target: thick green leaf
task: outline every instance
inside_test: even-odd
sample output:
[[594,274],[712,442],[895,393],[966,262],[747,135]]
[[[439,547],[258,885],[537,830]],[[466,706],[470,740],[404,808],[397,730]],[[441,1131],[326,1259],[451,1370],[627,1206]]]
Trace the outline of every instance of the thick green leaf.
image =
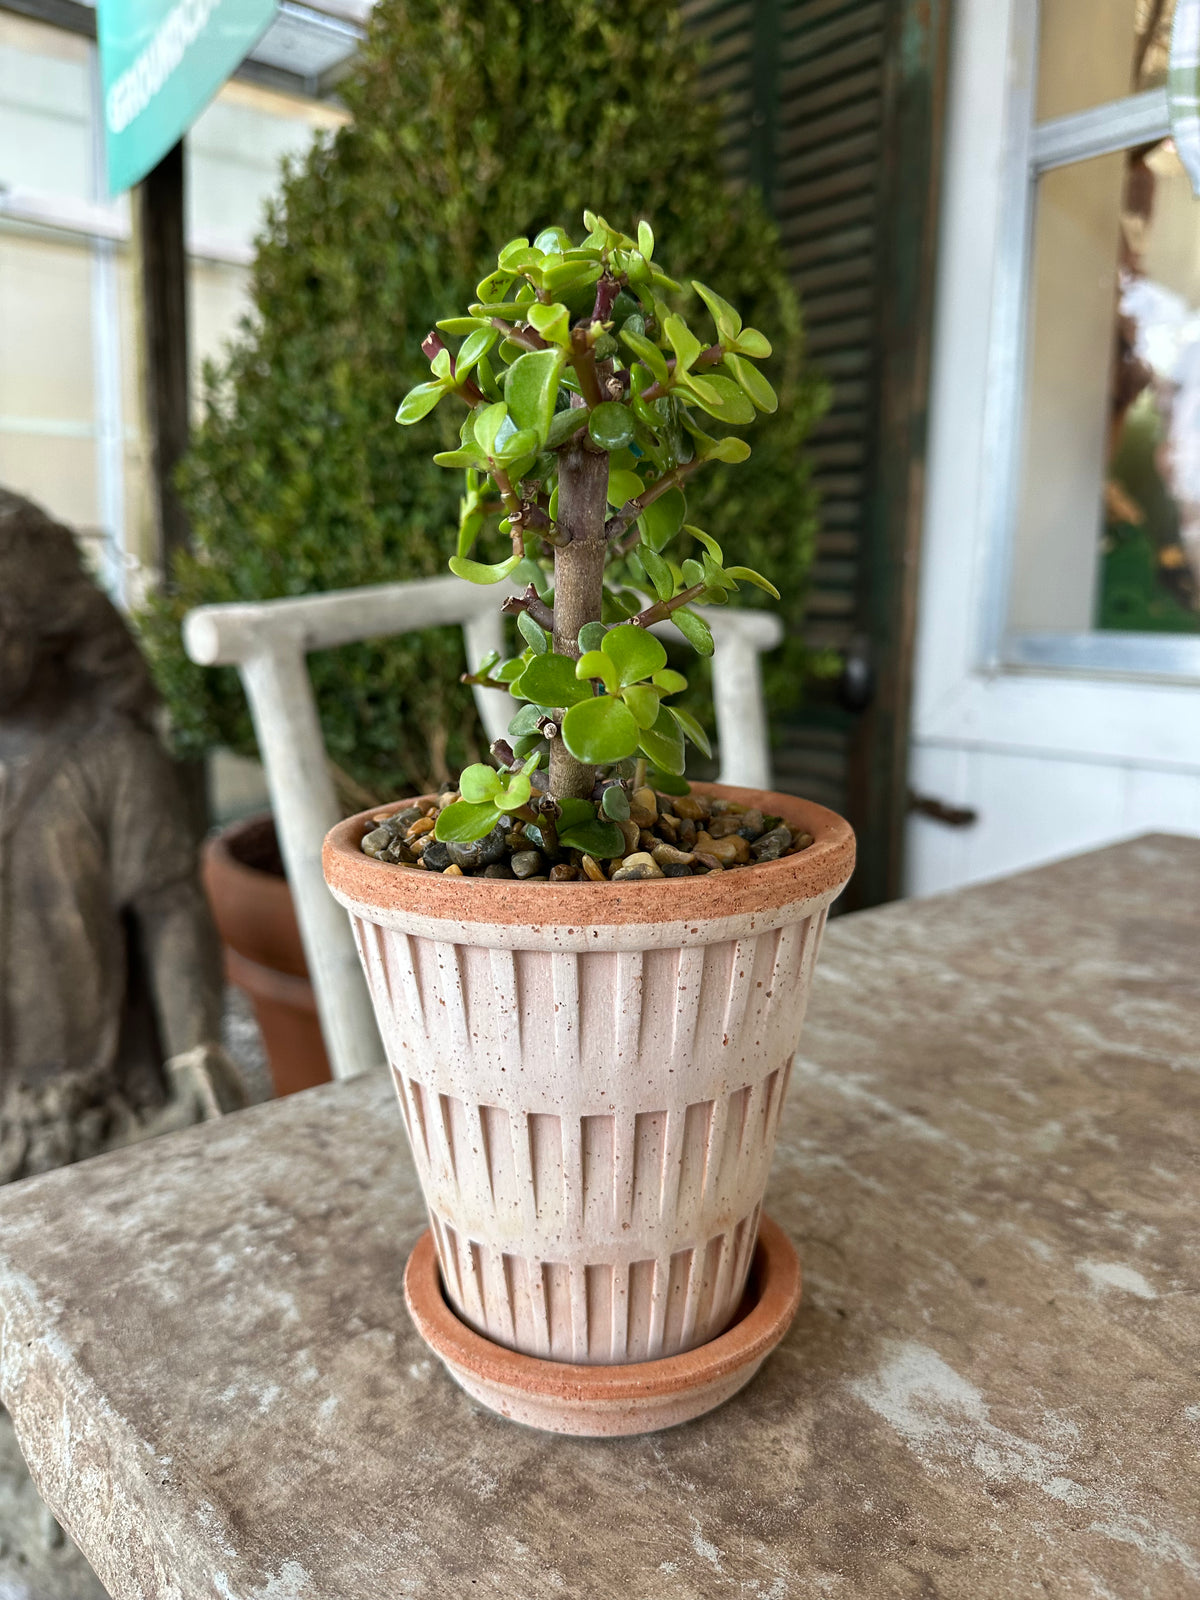
[[524,737],[538,732],[538,723],[543,713],[542,708],[534,703],[526,703],[520,707],[510,721],[508,728],[509,734],[515,737]]
[[635,355],[639,357],[651,371],[657,381],[664,384],[668,381],[669,371],[666,357],[649,339],[626,328],[621,329],[621,339]]
[[569,312],[566,306],[558,302],[547,304],[538,302],[528,306],[527,321],[543,338],[552,343],[564,347],[568,346],[570,342]]
[[607,630],[602,622],[591,622],[583,625],[579,631],[578,642],[581,653],[599,649]]
[[439,812],[434,832],[437,839],[443,842],[470,843],[483,837],[491,831],[501,814],[492,803],[476,803],[460,800],[445,807]]
[[525,659],[519,657],[507,660],[496,668],[492,675],[495,680],[504,683],[511,684],[522,675],[528,663]]
[[505,384],[505,395],[509,410],[518,428],[533,429],[540,443],[546,439],[554,413],[559,379],[563,365],[563,353],[556,348],[525,353],[510,367]]
[[[489,457],[494,456],[501,431],[508,420],[508,408],[504,402],[499,402],[477,410],[474,414],[475,420],[474,427],[475,439],[481,450]],[[508,436],[517,430],[513,426]]]
[[637,747],[639,730],[632,714],[622,702],[607,695],[587,699],[571,706],[563,719],[562,736],[569,751],[577,760],[591,764],[606,764],[631,755]]
[[463,337],[468,336],[477,329],[488,325],[483,319],[475,317],[454,317],[437,322],[435,326],[441,332],[457,337]]
[[599,860],[612,859],[624,851],[624,835],[613,823],[594,819],[564,830],[560,827],[558,834],[560,843],[571,849],[577,849]]
[[632,415],[626,406],[616,401],[606,401],[595,407],[589,415],[588,430],[593,441],[603,449],[611,451],[623,449],[634,438],[634,424]]
[[675,588],[673,575],[666,561],[647,546],[640,551],[641,561],[658,598],[667,599],[673,595]]
[[409,425],[425,417],[437,404],[447,390],[447,386],[442,382],[422,383],[409,391],[400,404],[395,419],[398,423]]
[[637,233],[638,248],[645,261],[648,262],[652,259],[655,241],[653,231],[649,223],[643,219],[638,222]]
[[514,692],[540,706],[551,708],[569,707],[580,701],[591,698],[591,686],[576,679],[574,659],[551,652],[532,658],[514,686]]
[[690,786],[682,777],[657,771],[652,769],[647,775],[647,782],[652,788],[665,794],[676,796],[688,795],[691,791]]
[[587,652],[580,657],[575,666],[576,677],[581,680],[600,680],[604,685],[605,690],[612,694],[619,686],[616,665],[602,649]]
[[746,460],[751,455],[751,448],[745,440],[739,437],[731,435],[711,442],[702,452],[704,459],[721,461],[732,464],[736,464]]
[[565,229],[559,226],[551,226],[542,230],[533,241],[534,246],[546,254],[559,253],[565,252],[571,248],[572,242]]
[[677,382],[681,374],[688,372],[703,348],[699,340],[679,315],[673,314],[666,318],[664,332],[675,353],[677,361],[675,375]]
[[637,473],[623,469],[610,468],[607,493],[608,503],[616,508],[641,495],[645,486]]
[[690,535],[700,543],[717,564],[721,564],[724,560],[722,548],[713,537],[700,528],[693,525],[687,525],[684,531]]
[[667,653],[660,641],[646,629],[632,625],[623,625],[609,629],[600,648],[618,670],[620,687],[640,682],[666,666]]
[[486,467],[485,459],[473,444],[450,451],[436,453],[432,459],[436,465],[450,469],[460,469],[472,467]]
[[683,692],[687,687],[687,680],[681,673],[669,668],[665,668],[653,674],[651,681],[667,695]]
[[551,293],[557,295],[568,293],[595,282],[601,275],[603,269],[599,262],[577,261],[565,261],[562,265],[546,270],[543,275],[544,286]]
[[663,706],[653,727],[639,731],[639,746],[659,770],[681,776],[685,766],[685,752],[683,734],[667,708]]
[[770,594],[777,600],[782,599],[779,590],[765,577],[751,569],[741,566],[735,566],[725,569],[726,577],[739,581],[750,582]]
[[665,708],[682,731],[684,735],[700,748],[706,756],[711,757],[712,753],[710,742],[704,729],[691,713],[680,707],[669,706]]
[[704,381],[706,387],[715,391],[718,397],[716,402],[704,398],[699,402],[703,408],[720,421],[736,426],[742,426],[754,421],[757,413],[754,406],[741,386],[731,378],[710,374]]
[[712,633],[705,621],[687,607],[681,607],[671,612],[671,620],[690,645],[702,656],[712,656],[714,648]]
[[733,341],[742,330],[742,318],[734,307],[702,283],[692,280],[692,286],[704,301],[713,317],[718,333],[723,341]]
[[772,413],[777,410],[778,400],[774,390],[769,382],[761,372],[749,362],[736,355],[731,355],[726,358],[726,364],[735,374],[740,385],[754,405],[764,412]]
[[569,408],[556,411],[551,421],[545,440],[546,448],[552,450],[557,449],[573,434],[587,425],[588,413],[584,408]]
[[449,559],[450,572],[463,579],[481,585],[490,585],[501,581],[510,575],[522,557],[515,554],[506,561],[492,565],[480,563],[470,559],[456,556]]
[[628,820],[630,813],[630,803],[628,791],[619,783],[614,783],[605,788],[602,795],[601,808],[604,814],[615,821]]
[[634,684],[625,689],[622,694],[622,698],[632,713],[640,729],[646,729],[653,726],[659,714],[660,696],[653,688],[643,684]]
[[686,513],[686,500],[682,491],[672,487],[647,506],[638,519],[645,544],[657,555],[679,531]]
[[495,448],[495,458],[509,469],[514,482],[525,475],[525,461],[530,467],[543,441],[533,428],[523,428],[518,431],[506,434],[502,429]]
[[566,797],[558,802],[559,809],[558,826],[563,829],[568,829],[595,818],[596,808],[593,802],[577,797]]
[[483,763],[477,763],[464,768],[460,776],[459,789],[462,799],[474,803],[491,802],[501,789],[501,776],[495,769]]
[[455,366],[455,380],[460,383],[478,362],[480,358],[490,350],[498,338],[498,330],[485,326],[474,330],[465,340],[458,353]]
[[756,359],[767,359],[772,353],[772,345],[758,329],[746,328],[737,336],[736,347],[738,353]]
[[518,758],[523,758],[533,751],[540,751],[543,747],[545,742],[540,733],[518,736],[513,743],[514,755]]
[[530,778],[522,773],[510,776],[503,793],[496,796],[494,803],[498,810],[510,813],[525,805],[530,799],[532,788]]
[[525,611],[520,611],[517,616],[517,627],[537,655],[545,654],[548,650],[550,642],[546,631]]

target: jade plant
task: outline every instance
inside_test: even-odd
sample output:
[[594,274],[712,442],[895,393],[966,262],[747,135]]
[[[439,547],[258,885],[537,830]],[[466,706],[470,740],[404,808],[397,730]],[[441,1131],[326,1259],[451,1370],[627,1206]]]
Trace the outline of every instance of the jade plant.
[[[437,465],[466,472],[456,549],[449,568],[466,581],[512,587],[499,609],[516,619],[523,649],[509,660],[490,655],[466,680],[508,693],[520,701],[506,740],[492,746],[496,766],[475,763],[461,773],[458,799],[439,808],[435,839],[467,846],[519,818],[542,848],[577,850],[596,860],[620,856],[632,790],[685,795],[685,740],[711,754],[701,723],[675,700],[688,686],[651,627],[668,621],[696,653],[711,655],[713,635],[695,606],[724,604],[743,582],[779,596],[767,577],[727,560],[717,540],[688,520],[687,490],[695,476],[745,461],[751,448],[735,431],[777,407],[775,392],[755,363],[771,355],[769,340],[707,286],[693,281],[703,327],[674,308],[684,290],[655,262],[653,229],[643,220],[631,237],[588,210],[580,244],[557,226],[507,243],[465,314],[439,322],[423,344],[432,375],[403,398],[396,420],[416,424],[444,399],[465,407],[457,448],[434,455]],[[483,559],[481,549],[498,536],[508,541],[500,560]]]

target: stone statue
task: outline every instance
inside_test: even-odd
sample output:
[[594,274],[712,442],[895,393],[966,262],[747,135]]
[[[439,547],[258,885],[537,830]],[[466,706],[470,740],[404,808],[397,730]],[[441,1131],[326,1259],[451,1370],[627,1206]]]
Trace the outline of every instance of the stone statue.
[[245,1103],[237,1073],[218,1043],[222,988],[218,945],[197,875],[197,847],[172,767],[154,729],[155,696],[145,664],[118,611],[85,573],[72,534],[29,501],[0,489],[0,1182],[44,1170]]

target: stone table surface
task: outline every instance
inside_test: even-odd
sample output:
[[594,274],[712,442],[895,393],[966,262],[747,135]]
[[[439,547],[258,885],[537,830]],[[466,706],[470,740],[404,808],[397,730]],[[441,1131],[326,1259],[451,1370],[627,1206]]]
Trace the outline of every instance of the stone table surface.
[[538,1435],[498,1419],[464,1397],[416,1338],[402,1302],[401,1268],[424,1219],[391,1089],[382,1077],[316,1090],[0,1193],[0,1389],[39,1487],[117,1600],[362,1600],[581,1597],[644,1600],[943,1597],[947,1600],[1132,1600],[1200,1594],[1200,1299],[1200,840],[1151,837],[975,889],[844,918],[830,927],[773,1168],[767,1207],[802,1249],[806,1298],[790,1334],[751,1386],[714,1415],[668,1433],[610,1442]]

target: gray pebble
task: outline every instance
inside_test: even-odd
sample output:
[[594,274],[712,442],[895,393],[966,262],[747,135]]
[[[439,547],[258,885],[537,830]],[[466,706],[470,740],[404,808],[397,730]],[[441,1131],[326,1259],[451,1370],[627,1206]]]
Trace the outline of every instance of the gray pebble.
[[693,875],[690,865],[675,863],[668,863],[663,866],[663,875],[667,878],[689,877]]
[[792,840],[791,830],[784,826],[780,826],[764,834],[751,845],[751,852],[756,860],[762,862],[779,859],[783,852],[790,847]]
[[741,818],[741,824],[736,831],[749,842],[754,842],[765,830],[765,821],[761,811],[751,810]]
[[423,814],[416,806],[406,808],[393,814],[385,820],[384,825],[388,827],[395,833],[403,833],[414,823],[419,820]]
[[492,864],[486,867],[483,876],[487,878],[512,880],[514,874],[508,863],[501,862]]
[[513,872],[518,879],[526,879],[540,873],[543,865],[542,859],[538,851],[534,850],[519,851],[512,856],[510,863]]
[[366,834],[362,839],[361,848],[364,853],[373,858],[379,858],[389,847],[393,841],[393,835],[387,828],[382,826],[374,829]]
[[437,871],[444,871],[446,867],[452,864],[452,859],[449,846],[437,840],[431,840],[422,854],[421,859],[430,870]]
[[499,822],[486,836],[469,844],[449,843],[448,848],[451,862],[461,868],[464,872],[488,866],[501,860],[506,853],[505,836],[508,830],[505,822]]

